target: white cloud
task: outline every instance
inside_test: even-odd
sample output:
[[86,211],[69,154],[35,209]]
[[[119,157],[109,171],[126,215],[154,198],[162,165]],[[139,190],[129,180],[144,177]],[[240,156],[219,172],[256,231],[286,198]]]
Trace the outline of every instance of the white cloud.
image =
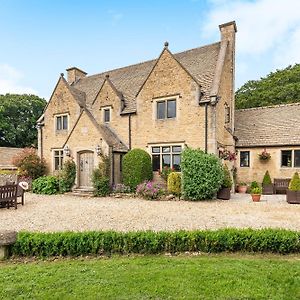
[[[251,1],[233,0],[229,1],[217,0],[211,0],[211,9],[208,13],[202,29],[203,38],[208,38],[216,35],[216,27],[220,24],[233,20],[236,21],[238,30],[237,37],[237,66],[241,64],[244,70],[250,70],[251,74],[255,73],[253,68],[256,68],[257,78],[264,74],[258,74],[264,66],[269,66],[274,69],[283,67],[300,61],[300,0],[287,0],[283,1],[275,0],[257,0]],[[237,75],[244,73],[237,69]],[[245,81],[253,78],[244,78]],[[256,64],[252,64],[255,60]],[[237,77],[237,81],[241,80]]]
[[22,73],[18,70],[11,66],[6,64],[0,64],[0,94],[13,93],[20,94],[24,93],[31,94],[37,94],[37,91],[30,87],[23,86],[20,82],[23,77],[24,77]]

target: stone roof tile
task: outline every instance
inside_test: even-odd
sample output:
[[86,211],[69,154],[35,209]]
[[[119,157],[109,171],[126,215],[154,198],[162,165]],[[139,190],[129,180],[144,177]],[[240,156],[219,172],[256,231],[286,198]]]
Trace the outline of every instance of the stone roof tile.
[[[107,74],[109,74],[109,78],[118,91],[123,95],[125,103],[125,107],[122,113],[132,113],[136,111],[135,96],[151,71],[157,60],[156,59],[121,68],[82,78],[72,85],[72,86],[86,94],[86,104],[87,108],[90,108],[105,79]],[[178,53],[173,55],[182,65],[198,82],[201,86],[201,89],[203,93],[203,99],[208,99],[215,72],[216,64],[220,49],[220,42]]]
[[300,145],[300,103],[294,103],[292,104],[280,105],[246,109],[236,110],[235,115],[235,135],[238,139],[236,146],[239,147],[245,147],[287,145]]

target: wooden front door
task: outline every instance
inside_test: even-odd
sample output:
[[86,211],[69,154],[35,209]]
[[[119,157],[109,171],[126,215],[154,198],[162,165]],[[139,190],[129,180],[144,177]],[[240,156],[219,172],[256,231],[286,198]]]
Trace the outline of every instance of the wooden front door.
[[92,152],[83,152],[79,154],[79,186],[82,187],[92,187],[92,182],[91,180],[92,172],[94,168],[94,153]]

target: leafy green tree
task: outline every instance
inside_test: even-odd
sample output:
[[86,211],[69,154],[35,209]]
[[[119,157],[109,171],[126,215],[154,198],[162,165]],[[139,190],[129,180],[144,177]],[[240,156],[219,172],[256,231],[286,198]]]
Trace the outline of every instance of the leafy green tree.
[[273,72],[272,72],[265,77],[258,80],[251,80],[246,83],[240,88],[236,91],[236,108],[238,109],[273,105],[300,102],[300,64],[296,64],[293,66],[288,66],[287,68]]
[[44,108],[46,104],[46,100],[34,95],[29,95],[25,94],[21,95],[13,94],[8,94],[4,95],[0,95],[0,146],[11,147],[25,147],[35,145],[37,144],[37,135],[36,122],[43,112]]

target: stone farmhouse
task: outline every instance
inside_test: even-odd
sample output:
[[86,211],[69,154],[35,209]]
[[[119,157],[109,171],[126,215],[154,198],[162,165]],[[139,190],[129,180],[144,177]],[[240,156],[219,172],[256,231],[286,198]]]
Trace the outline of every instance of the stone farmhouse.
[[[267,165],[272,176],[290,176],[299,162],[299,137],[291,142],[288,138],[289,132],[286,128],[290,123],[284,123],[277,137],[273,126],[277,126],[281,111],[295,107],[299,110],[300,106],[293,106],[235,111],[234,92],[235,66],[235,37],[237,30],[235,22],[230,22],[219,26],[221,37],[219,42],[175,54],[171,52],[167,41],[157,59],[89,76],[85,72],[75,67],[67,69],[67,79],[61,74],[43,114],[38,121],[38,153],[47,163],[49,169],[53,174],[61,169],[64,159],[72,156],[78,166],[76,184],[78,188],[91,188],[91,171],[97,166],[103,155],[109,156],[111,163],[111,182],[115,184],[122,181],[122,156],[132,148],[140,148],[145,150],[151,155],[154,174],[164,166],[169,166],[179,170],[182,150],[186,147],[200,148],[207,152],[218,154],[225,150],[233,154],[238,149],[238,159],[227,163],[232,167],[236,165],[239,178],[246,181],[257,180],[261,181],[266,165],[260,165],[256,155],[265,147],[270,147],[272,158]],[[266,117],[272,132],[262,129]],[[264,134],[270,134],[269,138],[264,138]],[[281,140],[276,138],[282,133]]]

